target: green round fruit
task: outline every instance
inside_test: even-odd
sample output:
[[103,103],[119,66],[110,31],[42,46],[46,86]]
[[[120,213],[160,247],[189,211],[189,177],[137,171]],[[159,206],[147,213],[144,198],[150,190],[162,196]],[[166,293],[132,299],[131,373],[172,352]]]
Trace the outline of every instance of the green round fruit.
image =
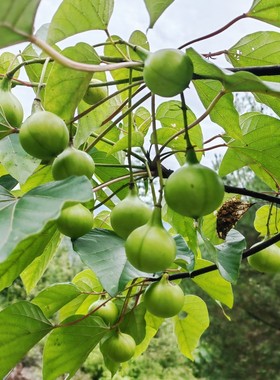
[[174,240],[172,237],[164,228],[161,221],[161,209],[156,207],[153,212],[151,217],[147,223],[131,232],[126,241],[125,246],[126,255],[129,262],[138,270],[150,273],[160,272],[166,270],[173,262],[176,256],[176,245]]
[[174,211],[184,216],[196,218],[209,214],[219,207],[224,197],[224,186],[220,177],[211,169],[200,164],[185,164],[180,168],[171,174],[171,175],[167,180],[164,189],[164,194],[167,205]]
[[110,215],[111,226],[116,233],[118,235],[124,239],[126,239],[132,231],[141,226],[145,224],[149,219],[151,217],[152,211],[144,202],[140,200],[134,187],[128,194],[124,200],[123,200],[114,207]]
[[100,308],[95,311],[92,315],[94,316],[98,316],[102,318],[106,324],[112,325],[117,321],[119,312],[118,313],[118,309],[116,305],[113,301],[109,301],[104,304],[105,299],[99,299],[90,305],[89,309],[89,313],[95,309],[99,306],[102,305]]
[[36,158],[48,160],[56,156],[64,150],[69,145],[69,133],[65,122],[59,117],[53,113],[46,111],[37,111],[27,118],[22,125],[19,135],[21,145],[25,151]]
[[184,304],[184,293],[180,286],[169,281],[168,282],[168,278],[164,275],[159,282],[152,283],[147,289],[144,294],[144,303],[148,311],[154,315],[163,318],[167,318],[172,317],[178,314],[182,308]]
[[265,273],[279,273],[280,271],[280,248],[275,244],[272,245],[248,257],[247,259],[250,266],[258,271]]
[[162,49],[150,54],[149,53],[144,63],[143,77],[145,83],[152,93],[165,97],[172,97],[181,93],[188,87],[193,75],[193,65],[189,57],[181,51],[177,49]]
[[75,204],[77,205],[66,207],[68,208],[63,209],[57,221],[58,230],[65,235],[75,239],[82,236],[91,230],[93,225],[93,216],[91,212],[87,208],[80,204]]
[[0,107],[2,107],[2,111],[4,112],[5,117],[10,125],[15,128],[19,128],[21,125],[23,118],[23,109],[21,104],[17,98],[10,90],[6,90],[0,89]]
[[133,338],[129,335],[125,333],[120,332],[116,332],[116,333],[110,336],[104,341],[102,342],[101,346],[101,350],[107,357],[113,361],[118,363],[125,362],[132,358],[135,352],[136,344]]
[[90,155],[83,151],[77,149],[73,147],[68,147],[61,153],[56,157],[52,165],[52,173],[55,180],[61,180],[73,175],[80,176],[84,175],[91,179],[95,169],[95,165],[93,160]]
[[[108,96],[108,91],[107,86],[97,87],[95,87],[89,86],[85,94],[83,99],[87,104],[92,105],[93,105],[104,99]],[[100,80],[96,79],[92,79],[91,84],[101,84],[104,83]]]

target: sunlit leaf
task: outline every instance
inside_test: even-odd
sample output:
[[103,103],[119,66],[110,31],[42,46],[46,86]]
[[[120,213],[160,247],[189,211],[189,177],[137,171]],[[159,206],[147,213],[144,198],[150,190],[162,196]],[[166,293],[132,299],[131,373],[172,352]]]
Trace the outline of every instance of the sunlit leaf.
[[168,6],[169,6],[175,1],[173,0],[144,0],[147,10],[149,14],[150,19],[149,28],[153,28],[153,27],[155,23]]
[[251,17],[256,19],[279,27],[280,25],[279,15],[280,9],[280,1],[278,0],[254,0],[253,4],[249,11],[248,13],[247,11],[247,16]]
[[265,205],[257,209],[255,216],[254,224],[254,228],[262,235],[260,236],[266,236],[269,234],[273,235],[274,234],[279,233],[280,229],[280,217],[279,208],[274,206],[272,207],[268,205]]

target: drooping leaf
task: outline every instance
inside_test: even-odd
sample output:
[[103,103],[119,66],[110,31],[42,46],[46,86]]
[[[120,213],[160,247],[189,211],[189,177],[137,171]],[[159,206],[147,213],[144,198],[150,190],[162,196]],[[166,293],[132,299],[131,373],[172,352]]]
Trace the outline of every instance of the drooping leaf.
[[145,316],[146,310],[145,306],[143,302],[141,302],[141,303],[131,310],[126,314],[125,315],[123,320],[120,326],[121,331],[128,334],[133,337],[137,345],[141,343],[144,339],[146,334],[146,325]]
[[272,235],[278,233],[280,229],[280,217],[279,208],[274,206],[265,205],[257,209],[255,216],[254,224],[254,228],[260,233],[260,235],[264,237],[270,234]]
[[280,9],[280,1],[278,0],[254,0],[254,1],[251,8],[250,9],[246,14],[250,17],[279,27],[280,25],[279,15]]
[[155,23],[168,6],[169,6],[175,1],[173,0],[144,0],[147,10],[149,14],[150,19],[149,28],[153,28],[153,27]]
[[184,305],[181,311],[178,316],[173,317],[174,325],[175,329],[175,333],[180,351],[184,355],[189,359],[194,360],[193,354],[196,347],[198,346],[199,340],[204,331],[208,328],[209,324],[209,319],[207,307],[204,301],[200,297],[193,295],[186,295]]
[[[232,309],[234,299],[233,298],[233,293],[231,283],[225,280],[220,274],[218,270],[216,270],[197,276],[193,277],[192,280],[194,282],[215,300],[222,303]],[[197,270],[209,266],[213,265],[213,262],[206,260],[198,258],[196,260],[196,264],[194,269]]]
[[113,11],[114,1],[112,0],[101,1],[97,0],[64,0],[57,10],[51,22],[48,34],[48,42],[52,44],[79,33],[90,30],[105,30],[107,27]]
[[7,0],[1,0],[0,9],[0,36],[1,34],[0,48],[26,41],[28,41],[28,37],[32,34],[34,20],[40,0],[23,0],[19,1]]
[[66,320],[49,335],[44,348],[43,357],[43,376],[44,380],[55,380],[64,374],[68,374],[68,378],[71,378],[81,366],[89,354],[100,341],[109,328],[104,323],[101,318],[90,316],[84,319],[80,316],[74,316]]
[[[64,66],[58,63],[54,63],[48,77],[45,89],[44,104],[45,109],[54,113],[59,116],[67,122],[71,120],[78,105],[87,89],[93,73],[89,73],[71,69]],[[83,63],[98,64],[100,63],[100,59],[92,47],[85,43],[78,43],[73,47],[69,47],[62,51],[63,55],[76,61]]]
[[45,317],[39,307],[26,301],[21,301],[9,306],[0,312],[0,344],[1,348],[0,363],[0,376],[3,380],[8,373],[36,343],[37,343],[47,334],[51,331],[53,327]]
[[246,247],[246,242],[245,238],[241,233],[236,230],[232,229],[227,235],[225,242],[217,246],[217,266],[222,277],[228,281],[232,283],[236,283],[238,278],[239,273],[239,269],[242,258],[242,254]]

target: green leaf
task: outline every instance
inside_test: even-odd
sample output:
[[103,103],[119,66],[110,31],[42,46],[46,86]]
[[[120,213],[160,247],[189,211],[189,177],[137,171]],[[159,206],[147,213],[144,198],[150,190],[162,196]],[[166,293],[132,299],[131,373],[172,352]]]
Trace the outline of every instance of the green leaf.
[[[218,270],[217,270],[196,276],[191,279],[202,289],[214,299],[214,300],[219,301],[230,308],[232,308],[234,299],[233,294],[231,283],[225,280],[220,274]],[[213,265],[213,262],[204,259],[196,258],[196,264],[194,270],[197,270]]]
[[145,277],[147,274],[137,270],[129,264],[126,257],[124,245],[125,241],[119,237],[114,232],[104,229],[93,229],[89,233],[78,239],[73,243],[74,250],[78,253],[81,259],[97,276],[104,289],[112,296],[114,296],[125,288],[125,285],[132,279],[139,277]]
[[46,183],[53,181],[52,170],[52,169],[51,165],[40,165],[36,169],[31,176],[29,176],[25,183],[21,185],[20,190],[21,195],[22,195],[35,188]]
[[41,161],[32,157],[25,152],[20,143],[18,134],[13,134],[6,137],[0,141],[0,161],[10,175],[16,179],[20,183],[24,183],[27,179],[34,171]]
[[92,193],[90,181],[85,177],[71,177],[62,181],[52,182],[38,187],[25,194],[21,199],[14,198],[5,188],[0,188],[0,234],[3,238],[0,243],[1,256],[0,271],[0,288],[2,289],[10,285],[15,278],[38,256],[43,253],[56,231],[56,226],[54,220],[58,218],[61,210],[65,202],[85,202],[92,199]]
[[[59,116],[67,122],[68,122],[73,118],[76,108],[83,97],[88,87],[88,85],[92,77],[92,73],[90,73],[74,70],[55,62],[53,65],[47,80],[45,89],[44,104],[45,109],[54,113]],[[72,47],[68,47],[61,52],[65,56],[81,63],[98,64],[100,63],[100,59],[93,48],[89,45],[85,43],[79,43]]]
[[280,1],[278,0],[254,0],[254,1],[251,8],[250,9],[246,14],[250,17],[279,27],[280,25],[279,17],[280,7]]
[[137,108],[134,114],[134,123],[139,131],[146,135],[148,131],[151,124],[151,116],[150,111],[143,107],[138,107],[140,108]]
[[44,289],[32,300],[32,304],[38,305],[43,312],[45,316],[49,318],[63,306],[81,294],[75,285],[70,283],[61,283],[59,284],[54,284]]
[[4,175],[3,174],[0,178],[0,186],[1,186],[8,190],[12,190],[18,183],[18,181],[13,178],[13,177],[8,174]]
[[41,255],[37,257],[25,268],[21,274],[21,278],[27,293],[30,293],[34,289],[38,282],[41,278],[46,270],[51,260],[56,252],[60,242],[61,242],[62,236],[57,229],[54,234],[52,239],[46,245],[44,250]]
[[59,317],[59,321],[62,321],[74,315],[84,315],[88,313],[89,306],[95,301],[98,300],[99,296],[95,295],[80,294],[72,300],[71,300],[60,309],[58,317]]
[[245,238],[241,233],[236,230],[231,230],[227,235],[225,242],[221,244],[216,246],[217,252],[217,266],[221,275],[228,281],[232,283],[236,283],[238,278],[240,264],[242,259],[242,254],[246,247],[246,242]]
[[196,296],[192,295],[186,295],[184,305],[179,315],[173,318],[175,330],[175,333],[180,351],[184,355],[189,359],[194,360],[193,353],[196,347],[198,346],[199,340],[204,331],[208,328],[209,324],[209,319],[207,307],[204,301],[200,298]]
[[[127,133],[124,137],[120,138],[120,139],[112,148],[108,150],[108,155],[113,154],[119,151],[124,150],[128,148],[128,137]],[[134,147],[143,147],[144,143],[144,135],[140,132],[139,132],[135,131],[137,132],[132,132],[131,137],[131,146]]]
[[9,306],[0,312],[0,344],[1,348],[0,363],[0,376],[3,380],[8,373],[23,357],[29,350],[47,334],[51,331],[53,327],[43,314],[39,307],[26,301],[21,301]]
[[[6,74],[8,70],[10,70],[16,67],[19,63],[19,61],[17,57],[12,53],[8,52],[5,52],[1,54],[0,59],[0,74]],[[15,74],[14,72],[13,78],[18,78],[19,76],[20,70],[18,70]]]
[[195,260],[195,256],[186,243],[183,237],[177,234],[174,238],[176,244],[177,250],[176,258],[175,263],[184,268],[188,271],[192,271],[194,268]]
[[61,326],[52,331],[46,342],[43,354],[43,376],[44,380],[56,380],[59,376],[67,374],[70,379],[81,366],[89,354],[100,341],[107,331],[107,327],[104,323],[101,318],[90,316],[86,318],[82,318],[81,316],[73,316],[63,322]]
[[86,292],[102,292],[103,288],[98,279],[93,271],[89,269],[86,269],[76,274],[72,281],[72,283],[76,285],[79,289],[80,290]]
[[153,28],[153,27],[155,23],[168,6],[169,6],[175,1],[173,0],[144,0],[147,10],[149,14],[150,20],[149,24],[149,28]]
[[[139,46],[147,50],[150,50],[149,43],[147,37],[148,36],[141,31],[137,30],[135,30],[131,35],[129,39],[129,42],[133,45]],[[139,60],[139,56],[133,49],[129,48],[129,55],[131,60]]]
[[106,30],[113,11],[114,1],[110,0],[103,1],[97,0],[64,0],[59,7],[54,15],[50,25],[47,41],[51,44],[53,44],[66,38],[85,31],[92,30]]
[[33,26],[34,20],[40,0],[21,0],[20,2],[16,2],[12,0],[1,0],[0,11],[0,36],[1,34],[0,48],[26,41],[28,41],[29,35],[31,35],[33,30]]
[[136,343],[136,345],[140,344],[144,339],[146,335],[146,322],[145,320],[146,308],[143,302],[141,302],[141,303],[131,310],[126,314],[125,315],[123,320],[120,326],[121,331],[128,334],[133,337]]
[[278,233],[280,229],[280,217],[279,208],[274,206],[266,205],[265,205],[257,209],[255,216],[254,224],[254,228],[260,233],[260,235],[265,237],[269,234],[273,235]]

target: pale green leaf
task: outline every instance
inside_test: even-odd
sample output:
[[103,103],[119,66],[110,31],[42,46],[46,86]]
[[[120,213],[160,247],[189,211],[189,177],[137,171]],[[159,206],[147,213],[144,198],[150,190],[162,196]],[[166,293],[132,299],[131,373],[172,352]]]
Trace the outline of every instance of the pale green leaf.
[[261,236],[266,236],[269,234],[273,235],[279,233],[280,227],[280,217],[279,208],[274,206],[272,207],[268,205],[265,205],[257,209],[255,216],[254,224],[254,228],[259,232]]
[[194,360],[194,356],[193,355],[194,351],[198,345],[200,338],[204,331],[208,328],[209,324],[209,319],[207,307],[204,301],[200,298],[194,295],[186,295],[184,305],[179,315],[173,318],[175,330],[175,333],[180,351],[184,355],[189,359]]
[[[147,50],[150,50],[149,43],[147,39],[147,35],[142,32],[138,30],[135,30],[131,35],[129,39],[129,41],[132,45],[139,46]],[[129,48],[129,55],[131,60],[139,60],[139,56],[133,49]]]
[[[220,274],[218,270],[216,270],[197,276],[193,277],[192,280],[194,282],[202,289],[213,298],[213,299],[222,303],[232,309],[234,299],[233,294],[232,287],[231,283],[225,280]],[[205,267],[213,265],[213,262],[198,258],[196,260],[195,271]]]
[[68,378],[71,378],[81,366],[89,354],[100,341],[107,331],[107,327],[104,323],[101,318],[90,316],[86,318],[81,318],[81,316],[74,316],[63,322],[62,326],[52,331],[47,340],[44,348],[43,357],[43,376],[44,380],[56,380],[59,376],[68,374]]
[[59,311],[59,316],[58,314],[59,321],[61,321],[74,315],[84,315],[88,313],[89,306],[99,298],[99,295],[93,295],[81,294],[71,300],[63,306],[61,308]]
[[153,27],[155,23],[159,18],[168,6],[169,6],[175,1],[173,0],[144,0],[147,10],[149,14],[150,20],[149,24],[149,28],[153,28]]
[[113,11],[114,1],[110,0],[103,1],[97,0],[64,0],[57,10],[51,22],[48,35],[48,43],[53,44],[66,38],[79,33],[90,30],[105,30],[107,27]]
[[41,165],[36,168],[36,169],[31,176],[29,176],[25,183],[20,186],[20,192],[22,196],[24,194],[36,187],[52,181],[53,181],[52,170],[52,169],[51,165]]
[[89,269],[86,269],[75,275],[71,282],[77,286],[79,290],[86,292],[102,292],[103,288],[98,279],[93,271]]
[[25,301],[21,301],[9,306],[0,312],[0,345],[1,349],[0,362],[0,376],[2,380],[8,373],[23,357],[27,352],[47,334],[51,331],[53,327],[45,317],[39,307],[30,303]]
[[151,115],[149,111],[147,109],[143,107],[138,107],[140,108],[137,108],[133,116],[134,116],[134,123],[137,129],[145,135],[146,135],[148,131],[151,124]]
[[19,1],[9,0],[1,0],[0,9],[0,36],[1,34],[0,48],[26,41],[28,41],[29,36],[32,34],[34,20],[40,0],[23,0]]
[[[120,139],[112,148],[108,150],[108,155],[113,154],[121,150],[124,150],[128,148],[128,137],[127,133],[124,137],[120,138]],[[143,147],[144,143],[144,135],[140,132],[135,131],[137,132],[131,132],[131,147]]]
[[247,11],[247,16],[251,17],[256,19],[279,27],[280,25],[279,12],[280,14],[280,1],[278,0],[254,0],[253,4],[249,11],[248,13]]
[[[5,74],[12,69],[16,67],[19,63],[19,61],[17,57],[12,53],[8,52],[5,52],[1,54],[0,59],[0,74]],[[15,74],[14,72],[13,78],[18,78],[20,71],[19,69]]]

